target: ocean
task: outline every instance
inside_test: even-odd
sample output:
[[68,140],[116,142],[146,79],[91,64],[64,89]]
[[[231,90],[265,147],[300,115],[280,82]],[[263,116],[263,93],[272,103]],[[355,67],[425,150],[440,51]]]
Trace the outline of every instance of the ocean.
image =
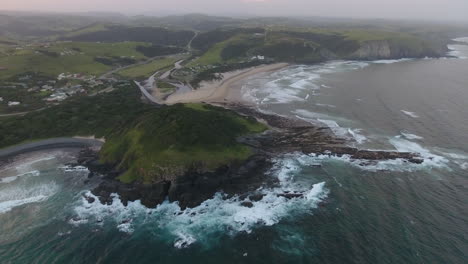
[[[241,206],[241,197],[224,200],[222,192],[196,208],[183,210],[175,203],[167,202],[154,209],[147,209],[136,201],[124,207],[116,196],[111,206],[88,202],[82,195],[89,192],[95,182],[85,183],[87,172],[67,172],[60,168],[75,158],[76,152],[72,150],[58,150],[32,153],[18,157],[15,161],[0,168],[0,263],[422,263],[467,263],[468,255],[468,45],[450,45],[450,58],[371,61],[335,61],[314,65],[294,65],[275,72],[252,76],[243,83],[243,96],[263,111],[301,119],[331,128],[334,133],[349,140],[349,144],[364,149],[392,150],[420,152],[425,161],[421,164],[409,164],[399,160],[368,163],[347,158],[291,153],[277,158],[269,174],[280,181],[280,186],[263,191],[269,194],[250,208]],[[300,190],[305,196],[288,200],[275,194]]]

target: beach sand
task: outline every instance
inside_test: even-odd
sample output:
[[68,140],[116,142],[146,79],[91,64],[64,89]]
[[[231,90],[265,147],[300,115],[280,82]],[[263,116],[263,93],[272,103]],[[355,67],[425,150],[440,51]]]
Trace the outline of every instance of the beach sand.
[[278,64],[264,65],[247,69],[223,73],[223,80],[219,81],[202,82],[200,88],[193,91],[182,93],[177,93],[170,96],[166,99],[165,103],[169,104],[182,103],[211,102],[211,103],[228,101],[231,102],[245,102],[242,98],[241,92],[242,84],[241,86],[242,81],[251,76],[258,74],[277,70],[290,65],[286,63],[276,63]]

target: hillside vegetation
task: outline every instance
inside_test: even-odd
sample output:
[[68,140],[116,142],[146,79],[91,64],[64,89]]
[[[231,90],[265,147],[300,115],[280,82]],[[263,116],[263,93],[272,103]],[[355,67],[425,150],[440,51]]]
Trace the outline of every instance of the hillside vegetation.
[[118,25],[113,26],[109,26],[103,29],[96,29],[95,25],[92,30],[85,32],[82,29],[80,34],[69,35],[62,38],[64,40],[91,42],[122,42],[126,41],[145,42],[168,46],[186,46],[193,37],[195,32],[183,30],[170,30],[158,27],[130,27]]
[[18,144],[27,141],[49,138],[80,135],[81,136],[87,136],[94,135],[98,137],[104,137],[110,134],[115,129],[122,129],[135,119],[141,114],[154,108],[140,102],[140,94],[136,87],[129,84],[109,93],[105,93],[92,97],[81,96],[73,98],[57,106],[55,106],[36,112],[32,112],[24,116],[6,117],[0,118],[0,148]]
[[[201,52],[201,56],[190,65],[200,65],[219,64],[248,59],[253,56],[260,55],[279,61],[299,63],[311,63],[334,59],[368,59],[379,58],[383,59],[400,58],[405,56],[414,57],[439,56],[440,47],[436,46],[429,42],[414,35],[398,32],[355,30],[341,30],[274,28],[263,30],[258,29],[242,30],[218,30],[202,34],[193,42],[192,46]],[[370,48],[365,55],[360,49],[370,46],[382,45],[383,42],[390,52],[384,53],[378,48]]]
[[148,183],[155,183],[173,177],[180,176],[190,170],[211,170],[228,163],[245,160],[252,154],[249,148],[237,142],[236,138],[245,134],[263,132],[266,127],[252,119],[248,119],[228,110],[207,105],[198,104],[180,105],[181,104],[162,108],[157,111],[149,112],[137,119],[132,125],[109,137],[101,152],[102,161],[117,164],[119,168],[126,170],[126,174],[121,175],[120,180],[127,183],[137,181]]

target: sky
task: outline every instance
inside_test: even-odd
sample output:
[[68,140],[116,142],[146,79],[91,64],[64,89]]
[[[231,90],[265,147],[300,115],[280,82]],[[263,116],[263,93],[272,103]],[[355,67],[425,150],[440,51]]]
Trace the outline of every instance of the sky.
[[111,12],[117,12],[134,15],[139,14],[151,15],[193,13],[200,13],[224,15],[257,15],[268,16],[272,15],[293,16],[311,16],[334,17],[363,18],[423,19],[428,20],[453,20],[468,21],[468,0],[164,0],[42,0],[1,0],[0,9],[8,10],[70,12],[102,11]]

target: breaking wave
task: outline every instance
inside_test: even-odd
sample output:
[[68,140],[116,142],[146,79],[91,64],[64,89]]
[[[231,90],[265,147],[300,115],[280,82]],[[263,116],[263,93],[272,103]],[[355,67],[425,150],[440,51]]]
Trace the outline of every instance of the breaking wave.
[[6,189],[2,189],[0,193],[0,214],[8,212],[17,207],[28,204],[42,202],[46,200],[57,192],[59,188],[57,184],[53,182],[49,183],[43,184],[31,187],[15,187]]
[[296,102],[307,101],[310,97],[319,93],[321,88],[332,88],[322,83],[322,75],[350,71],[361,69],[373,64],[388,64],[402,62],[411,60],[413,59],[406,59],[388,60],[364,61],[332,61],[314,65],[309,65],[291,66],[280,71],[269,73],[268,78],[260,76],[255,76],[255,78],[251,78],[243,85],[242,89],[243,99],[254,102],[258,104],[284,104],[292,102]]
[[[261,194],[260,198],[253,199],[252,196],[240,196],[228,197],[222,193],[218,193],[211,199],[207,200],[200,205],[194,208],[181,209],[177,202],[171,203],[167,201],[153,209],[149,209],[142,205],[140,201],[131,202],[125,207],[121,202],[117,194],[113,195],[113,205],[104,205],[98,202],[89,203],[84,197],[74,209],[75,216],[69,222],[74,225],[111,223],[119,230],[130,234],[136,232],[143,226],[154,231],[154,235],[178,248],[184,248],[196,243],[207,245],[213,240],[224,234],[233,236],[240,233],[250,233],[255,228],[261,226],[272,226],[294,214],[309,213],[322,201],[327,197],[328,191],[325,186],[325,182],[316,183],[304,182],[297,183],[294,176],[301,171],[300,165],[294,157],[287,157],[276,160],[276,164],[271,172],[273,177],[277,177],[279,184],[275,187],[262,187],[257,192]],[[86,195],[94,197],[89,191]],[[286,198],[286,194],[293,196]]]
[[[313,124],[317,124],[317,122],[324,124],[331,129],[334,134],[338,137],[354,141],[359,144],[365,143],[368,139],[366,136],[362,135],[362,129],[356,128],[352,128],[342,127],[335,121],[327,118],[332,118],[326,115],[312,112],[304,109],[298,109],[293,112],[296,116],[296,117],[309,122]],[[336,119],[335,117],[331,119]]]
[[401,112],[410,117],[415,118],[419,118],[419,116],[414,112],[403,110],[401,110]]

